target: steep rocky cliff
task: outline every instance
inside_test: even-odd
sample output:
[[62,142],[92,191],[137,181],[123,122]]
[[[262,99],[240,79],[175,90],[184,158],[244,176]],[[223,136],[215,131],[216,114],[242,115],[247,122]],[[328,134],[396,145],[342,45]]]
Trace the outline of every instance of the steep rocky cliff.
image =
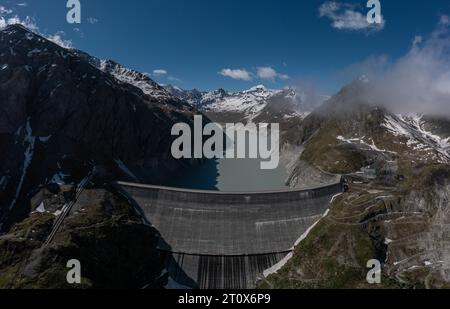
[[[112,176],[157,183],[174,171],[191,162],[182,162],[171,159],[170,146],[172,139],[170,132],[174,122],[191,122],[195,111],[190,107],[155,85],[151,80],[140,77],[141,85],[146,82],[147,87],[139,87],[134,82],[139,76],[112,62],[108,62],[101,68],[95,67],[89,59],[78,51],[63,48],[18,25],[12,25],[0,32],[0,150],[0,231],[8,228],[13,221],[26,215],[30,210],[28,201],[40,188],[51,183],[77,182],[91,170],[94,165],[103,165]],[[157,91],[148,91],[153,85]]]

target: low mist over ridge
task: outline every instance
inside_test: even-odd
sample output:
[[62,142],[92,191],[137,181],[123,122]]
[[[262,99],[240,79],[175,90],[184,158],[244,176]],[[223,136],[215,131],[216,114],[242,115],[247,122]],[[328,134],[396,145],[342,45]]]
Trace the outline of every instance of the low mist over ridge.
[[368,84],[361,96],[362,100],[375,105],[381,105],[395,113],[415,113],[436,116],[450,116],[450,24],[448,16],[442,16],[435,30],[427,37],[417,36],[413,39],[411,48],[404,56],[392,62],[385,56],[374,56],[361,63],[355,64],[347,70],[351,74],[364,75]]

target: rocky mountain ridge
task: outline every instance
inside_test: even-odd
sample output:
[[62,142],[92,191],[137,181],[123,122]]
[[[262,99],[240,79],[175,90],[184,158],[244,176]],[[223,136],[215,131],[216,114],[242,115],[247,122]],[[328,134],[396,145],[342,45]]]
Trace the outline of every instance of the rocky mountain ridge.
[[450,228],[450,174],[448,158],[450,134],[448,130],[450,119],[413,114],[407,115],[397,115],[392,113],[379,102],[370,102],[364,92],[371,83],[367,81],[357,81],[345,87],[318,109],[309,115],[293,130],[295,134],[294,143],[303,149],[292,169],[290,180],[291,186],[305,186],[304,179],[312,179],[317,183],[326,182],[329,176],[339,174],[348,180],[349,190],[333,199],[329,210],[324,217],[297,246],[292,256],[260,282],[261,288],[374,288],[367,281],[367,260],[376,259],[382,264],[382,282],[375,288],[448,288],[450,284],[449,250],[447,245]]
[[263,121],[270,122],[274,116],[280,116],[286,119],[295,117],[298,118],[303,118],[329,98],[326,96],[319,96],[312,94],[307,94],[301,90],[289,87],[279,90],[268,89],[263,85],[257,85],[247,90],[236,92],[230,92],[223,89],[213,90],[215,91],[184,90],[178,87],[168,85],[164,87],[168,92],[202,111],[215,121],[222,122],[236,120],[235,122]]
[[[111,62],[105,63],[98,68],[79,52],[61,47],[19,25],[11,25],[0,32],[0,91],[2,98],[0,102],[0,148],[9,150],[0,153],[0,221],[4,229],[17,219],[30,212],[29,199],[42,187],[55,182],[75,182],[81,180],[96,165],[105,166],[107,171],[116,177],[131,177],[135,180],[157,183],[172,172],[193,162],[174,161],[170,153],[172,125],[177,122],[191,123],[195,109],[168,94],[151,80]],[[146,87],[138,87],[130,79],[141,81]]]

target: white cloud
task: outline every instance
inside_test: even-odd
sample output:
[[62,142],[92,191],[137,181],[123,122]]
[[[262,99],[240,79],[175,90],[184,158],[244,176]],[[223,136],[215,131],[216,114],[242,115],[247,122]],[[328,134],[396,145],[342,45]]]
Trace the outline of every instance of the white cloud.
[[73,48],[73,45],[71,41],[69,40],[64,39],[64,37],[62,37],[66,34],[62,31],[60,31],[56,33],[55,34],[46,36],[47,39],[60,46],[68,49]]
[[424,37],[416,37],[413,46],[407,54],[393,62],[381,61],[381,65],[373,67],[367,64],[363,66],[370,81],[370,86],[367,91],[365,99],[377,105],[381,104],[395,113],[416,113],[439,116],[450,116],[450,23],[443,23],[442,18],[436,30],[431,35]]
[[95,24],[99,22],[100,21],[96,18],[92,17],[89,17],[85,20],[87,20],[87,22],[91,24]]
[[224,69],[219,72],[220,75],[231,78],[237,80],[251,81],[253,79],[251,73],[244,69],[231,69],[227,68],[229,69]]
[[0,29],[2,29],[10,25],[16,24],[20,24],[24,26],[33,31],[38,32],[38,27],[34,19],[28,16],[24,18],[20,18],[18,15],[14,14],[13,10],[7,8],[3,6],[0,6]]
[[157,69],[153,70],[153,75],[156,76],[166,75],[169,73],[166,70],[162,69]]
[[276,70],[269,66],[263,67],[257,67],[255,72],[253,74],[251,71],[244,69],[229,69],[229,68],[221,70],[218,74],[227,77],[237,80],[252,81],[255,77],[259,79],[265,80],[269,80],[273,82],[278,79],[285,80],[289,79],[289,76],[285,74],[279,74]]
[[412,46],[415,47],[416,47],[423,42],[423,37],[419,35],[416,35],[413,40]]
[[367,32],[374,31],[379,31],[383,29],[385,25],[385,20],[383,16],[381,16],[381,23],[376,23],[372,24],[368,23],[367,18],[366,12],[362,13],[363,12],[358,11],[358,6],[347,3],[341,3],[334,1],[328,1],[319,6],[319,13],[320,17],[328,18],[331,22],[331,26],[336,29],[340,30],[355,31],[363,31]]
[[12,12],[12,10],[8,9],[3,6],[0,6],[0,15],[7,14],[11,14]]
[[276,78],[278,74],[277,73],[273,68],[269,67],[258,67],[257,70],[257,76],[262,79],[274,79]]
[[[54,34],[49,35],[41,32],[35,20],[29,16],[22,18],[17,15],[13,15],[13,10],[8,9],[0,5],[0,31],[10,25],[19,24],[36,33],[41,35],[51,41],[65,48],[73,48],[73,45],[71,41],[63,38],[65,34],[62,30]],[[22,6],[26,6],[26,3],[22,3],[20,4],[16,4]]]
[[446,26],[450,24],[450,17],[447,15],[442,15],[440,18],[440,24],[444,26]]
[[9,25],[19,24],[22,25],[32,31],[36,32],[40,31],[36,23],[32,18],[28,16],[24,19],[22,19],[16,15],[14,16],[8,16],[10,17],[4,16],[0,16],[0,29],[3,29]]
[[258,67],[256,73],[259,78],[262,79],[274,80],[278,78],[284,80],[290,79],[289,78],[289,76],[285,74],[281,74],[271,67]]
[[27,7],[27,3],[25,2],[21,2],[23,3],[18,3],[15,5],[22,7]]
[[172,76],[168,76],[167,79],[171,82],[183,83],[182,82],[182,80],[176,77]]
[[169,73],[167,70],[163,69],[156,69],[151,72],[153,73],[143,73],[146,75],[151,78],[164,79],[172,83],[180,83],[184,82],[180,79],[171,75],[169,75]]
[[78,34],[80,38],[84,38],[85,37],[84,33],[80,28],[76,27],[72,29],[74,30],[73,31]]

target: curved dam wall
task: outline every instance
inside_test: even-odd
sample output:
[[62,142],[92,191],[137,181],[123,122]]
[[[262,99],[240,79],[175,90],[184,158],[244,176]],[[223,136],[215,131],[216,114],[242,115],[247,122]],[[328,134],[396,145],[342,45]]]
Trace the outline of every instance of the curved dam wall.
[[225,193],[213,191],[187,190],[120,182],[118,184],[139,206],[147,219],[161,234],[160,250],[166,254],[169,271],[173,281],[188,287],[213,288],[251,288],[260,274],[266,269],[277,263],[291,251],[298,238],[322,216],[328,208],[332,197],[343,190],[342,182],[322,187],[308,189],[273,192]]

